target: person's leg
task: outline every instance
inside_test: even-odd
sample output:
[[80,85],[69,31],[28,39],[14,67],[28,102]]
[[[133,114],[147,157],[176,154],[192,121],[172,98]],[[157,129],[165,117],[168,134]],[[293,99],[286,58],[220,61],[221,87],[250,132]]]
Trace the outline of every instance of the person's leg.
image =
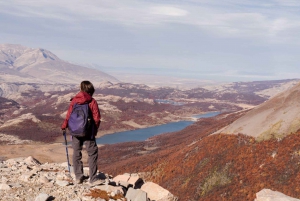
[[[80,180],[83,176],[83,164],[81,160],[82,158],[82,152],[83,140],[75,137],[74,136],[72,140],[73,154],[73,164],[74,172],[76,179],[76,180]],[[79,183],[81,183],[80,181]]]
[[90,139],[92,140],[86,140],[85,143],[86,148],[88,155],[89,170],[89,174],[90,182],[93,182],[97,180],[97,166],[98,152],[98,148],[95,139]]

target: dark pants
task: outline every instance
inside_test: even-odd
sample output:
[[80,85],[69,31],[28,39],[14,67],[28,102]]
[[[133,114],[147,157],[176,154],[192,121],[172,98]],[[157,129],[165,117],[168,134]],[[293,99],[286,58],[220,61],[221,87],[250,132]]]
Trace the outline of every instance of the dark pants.
[[97,180],[97,165],[98,153],[98,149],[95,138],[91,139],[88,139],[91,137],[85,137],[87,138],[81,137],[73,137],[72,143],[73,151],[73,163],[74,171],[76,178],[76,179],[80,179],[83,175],[83,164],[81,160],[82,158],[82,153],[83,143],[86,147],[86,149],[88,154],[89,174],[90,182],[93,182]]

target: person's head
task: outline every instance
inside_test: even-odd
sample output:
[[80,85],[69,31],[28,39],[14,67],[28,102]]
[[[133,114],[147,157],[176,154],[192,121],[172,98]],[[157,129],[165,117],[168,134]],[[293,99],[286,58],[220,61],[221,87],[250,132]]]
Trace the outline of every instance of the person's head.
[[80,90],[85,92],[92,96],[93,96],[93,95],[95,91],[93,84],[89,81],[85,81],[87,80],[83,81],[82,81],[80,85]]

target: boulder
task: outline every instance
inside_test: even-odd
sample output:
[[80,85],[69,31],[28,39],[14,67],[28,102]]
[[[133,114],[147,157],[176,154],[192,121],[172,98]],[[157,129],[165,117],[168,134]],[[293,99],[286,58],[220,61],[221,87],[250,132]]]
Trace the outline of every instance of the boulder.
[[144,181],[140,178],[138,174],[131,174],[129,179],[128,182],[129,184],[133,186],[134,190],[135,189],[141,188],[141,187],[144,183]]
[[300,201],[299,199],[293,198],[286,195],[277,191],[273,191],[269,189],[264,189],[256,193],[256,199],[253,201]]
[[125,197],[127,200],[134,201],[147,201],[147,193],[143,191],[138,189],[137,191],[137,189],[129,188],[127,192]]
[[114,181],[118,184],[121,182],[119,181],[124,182],[128,182],[129,178],[130,178],[130,174],[126,173],[122,175],[117,175],[117,176],[113,178],[113,182]]
[[152,182],[146,182],[143,186],[142,184],[141,190],[145,191],[146,192],[148,197],[150,200],[161,201],[176,201],[179,199],[176,197],[167,190],[157,184],[156,184]]

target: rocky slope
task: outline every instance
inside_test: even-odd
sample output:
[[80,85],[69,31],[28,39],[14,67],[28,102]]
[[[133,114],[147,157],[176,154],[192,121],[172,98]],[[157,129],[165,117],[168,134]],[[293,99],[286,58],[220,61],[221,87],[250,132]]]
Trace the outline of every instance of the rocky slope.
[[268,139],[274,137],[278,138],[282,138],[291,133],[295,133],[296,131],[300,129],[300,104],[299,100],[300,94],[300,84],[297,85],[279,94],[267,101],[250,111],[245,115],[234,122],[225,128],[217,132],[222,133],[228,133],[235,134],[240,133],[257,138],[259,140]]
[[146,201],[151,200],[160,201],[175,201],[178,199],[167,190],[152,182],[146,182],[137,174],[125,174],[114,177],[108,175],[100,172],[98,174],[98,179],[102,181],[102,183],[97,185],[90,185],[88,179],[89,168],[84,168],[85,179],[82,184],[76,184],[71,166],[71,175],[68,171],[68,164],[50,163],[41,164],[38,160],[30,156],[26,158],[14,158],[4,161],[0,161],[0,174],[1,178],[0,183],[0,199],[5,201],[26,200],[45,201],[49,200],[72,201],[116,201],[114,200],[121,201],[129,200],[136,201]]
[[16,81],[26,83],[54,83],[77,84],[84,80],[89,80],[96,84],[105,81],[119,82],[117,79],[105,73],[98,70],[84,67],[77,65],[72,64],[67,62],[60,59],[54,54],[47,50],[39,48],[39,49],[28,48],[20,45],[0,44],[0,78],[1,82],[6,82],[10,83]]

